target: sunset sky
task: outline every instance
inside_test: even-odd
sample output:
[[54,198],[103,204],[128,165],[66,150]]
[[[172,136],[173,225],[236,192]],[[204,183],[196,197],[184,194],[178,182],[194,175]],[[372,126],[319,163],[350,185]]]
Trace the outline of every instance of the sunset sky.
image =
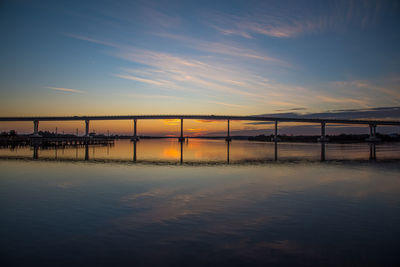
[[[2,35],[0,46],[0,116],[53,115],[195,114],[254,115],[291,112],[314,113],[342,110],[373,110],[377,108],[400,106],[400,1],[218,1],[0,1],[0,24]],[[194,134],[215,132],[225,128],[225,123],[188,122],[187,126]],[[132,122],[97,122],[97,130],[102,133],[108,129],[122,133],[131,131]],[[156,129],[164,124],[166,134],[176,132],[179,126],[173,121],[158,122],[140,122],[147,132],[157,133]],[[3,124],[0,130],[15,128],[23,131],[32,128],[31,124]],[[256,130],[266,126],[242,123],[236,123],[237,130]],[[59,128],[75,132],[76,123],[62,123]],[[55,125],[43,123],[41,129],[54,129]],[[384,117],[398,120],[396,115]],[[83,129],[83,122],[78,125]]]

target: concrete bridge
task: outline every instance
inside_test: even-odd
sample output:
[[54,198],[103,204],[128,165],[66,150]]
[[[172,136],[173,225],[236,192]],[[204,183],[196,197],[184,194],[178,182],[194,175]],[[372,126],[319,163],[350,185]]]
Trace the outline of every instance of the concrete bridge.
[[33,133],[34,136],[39,136],[39,121],[85,121],[85,136],[89,136],[90,121],[97,120],[133,120],[134,130],[132,140],[137,142],[139,139],[137,133],[137,120],[174,119],[180,119],[180,134],[179,141],[184,141],[183,128],[183,123],[184,119],[205,120],[218,120],[227,121],[227,133],[226,140],[231,142],[230,129],[230,121],[252,121],[271,122],[275,123],[274,141],[278,141],[278,122],[292,122],[315,123],[321,125],[321,134],[320,141],[323,142],[327,141],[325,130],[327,124],[339,124],[362,125],[367,125],[370,129],[370,136],[369,141],[376,141],[376,128],[378,125],[385,126],[400,126],[400,121],[372,120],[357,120],[335,119],[302,118],[273,117],[269,116],[242,116],[208,115],[123,115],[119,116],[58,116],[6,117],[0,117],[0,122],[32,121],[34,130]]

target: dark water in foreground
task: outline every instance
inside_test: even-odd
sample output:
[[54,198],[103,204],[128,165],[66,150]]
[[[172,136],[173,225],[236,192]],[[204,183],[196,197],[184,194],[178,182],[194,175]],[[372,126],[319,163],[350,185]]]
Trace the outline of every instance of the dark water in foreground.
[[133,143],[119,140],[113,147],[90,147],[38,150],[34,160],[32,148],[0,149],[0,259],[7,265],[84,266],[88,265],[171,266],[179,265],[286,266],[395,266],[399,264],[400,230],[400,146],[396,144],[377,145],[374,151],[367,144],[347,145],[327,144],[324,149],[318,144],[278,144],[276,161],[274,144],[233,141],[228,148],[224,141],[191,140],[181,148],[177,140],[142,140],[137,145],[135,163]]

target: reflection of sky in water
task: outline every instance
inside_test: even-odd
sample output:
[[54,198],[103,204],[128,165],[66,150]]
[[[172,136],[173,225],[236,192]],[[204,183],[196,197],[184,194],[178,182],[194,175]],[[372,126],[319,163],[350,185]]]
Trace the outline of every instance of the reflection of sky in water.
[[[187,264],[219,264],[232,262],[236,264],[265,263],[277,263],[303,265],[336,265],[362,263],[377,265],[383,262],[392,263],[396,262],[396,249],[400,232],[400,168],[397,162],[338,162],[324,163],[314,162],[255,165],[162,166],[152,165],[101,164],[39,161],[24,161],[2,160],[0,164],[1,173],[0,200],[2,204],[2,218],[0,224],[0,235],[2,239],[2,257],[15,263],[42,263],[51,260],[71,265],[79,261],[88,264],[111,264],[124,263],[148,265]],[[166,146],[157,148],[160,153],[175,146],[171,143]]]
[[[278,160],[304,160],[319,161],[323,152],[322,147],[320,143],[278,143],[276,152],[274,143],[266,142],[252,142],[235,140],[229,144],[223,140],[212,140],[190,139],[189,142],[185,142],[181,145],[176,138],[173,139],[164,139],[142,140],[136,143],[136,150],[134,143],[128,140],[117,140],[113,146],[63,147],[38,148],[38,159],[77,160],[102,160],[133,161],[134,157],[134,151],[136,151],[136,160],[140,162],[179,162],[182,156],[183,162],[226,162],[229,155],[229,162],[233,163],[259,161],[270,161],[275,159],[275,151],[277,156]],[[351,144],[339,144],[327,143],[325,146],[325,160],[368,160],[371,158],[372,147],[369,143]],[[400,159],[400,144],[386,144],[384,143],[375,145],[376,160],[381,160]],[[0,148],[0,158],[11,158],[16,157],[29,158],[33,158],[34,150],[32,147],[18,147],[16,148]]]

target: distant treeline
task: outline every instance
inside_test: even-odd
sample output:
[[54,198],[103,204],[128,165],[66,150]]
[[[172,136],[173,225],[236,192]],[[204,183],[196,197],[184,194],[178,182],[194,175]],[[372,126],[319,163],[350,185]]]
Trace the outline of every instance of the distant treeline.
[[[331,142],[340,143],[350,143],[365,142],[369,138],[369,134],[341,134],[339,135],[326,135],[327,139]],[[279,135],[278,137],[279,141],[288,142],[318,142],[320,136],[308,136],[298,135],[294,136],[290,135]],[[396,134],[385,135],[376,133],[376,137],[381,141],[386,142],[400,142],[400,135]],[[262,135],[247,138],[250,141],[272,141],[275,135],[268,135],[270,136]]]

